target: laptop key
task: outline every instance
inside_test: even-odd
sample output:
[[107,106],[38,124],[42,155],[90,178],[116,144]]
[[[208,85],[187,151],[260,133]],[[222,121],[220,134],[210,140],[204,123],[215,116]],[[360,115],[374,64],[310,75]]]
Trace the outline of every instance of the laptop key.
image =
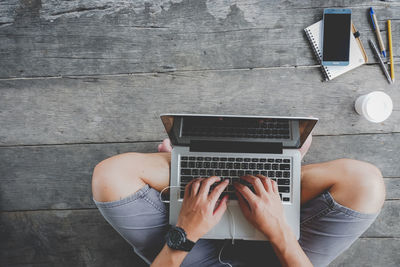
[[207,176],[213,176],[214,174],[214,170],[210,169],[208,169],[207,172]]
[[271,163],[272,162],[274,162],[274,159],[270,159],[270,157],[267,161]]
[[218,164],[218,168],[223,169],[225,168],[225,163],[223,162],[221,162]]
[[257,158],[252,158],[252,162],[258,162],[260,160]]
[[193,177],[191,176],[182,176],[180,177],[181,179],[181,183],[187,183],[193,180]]
[[[290,191],[290,187],[286,186],[278,186],[278,191],[281,193],[289,193]],[[279,180],[278,181],[279,183]]]
[[268,176],[268,172],[266,171],[261,171],[261,175],[266,176]]
[[277,163],[281,163],[282,161],[282,159],[275,159],[276,164]]
[[235,170],[231,170],[229,174],[231,175],[229,176],[236,176],[237,175],[237,171]]
[[290,185],[290,179],[279,179],[278,181],[278,185]]
[[286,171],[283,172],[283,177],[286,178],[290,178],[290,172]]
[[264,163],[264,169],[267,170],[271,170],[271,164],[270,163],[266,163],[265,165]]
[[215,170],[214,174],[216,175],[214,176],[221,176],[222,172],[221,170]]
[[268,171],[268,177],[270,178],[274,178],[275,176],[275,172],[273,171]]
[[229,176],[229,170],[223,170],[222,173],[223,176]]
[[266,160],[267,159],[264,158],[260,159],[260,162],[266,162]]
[[211,168],[217,168],[218,167],[218,163],[216,162],[211,162]]
[[227,161],[227,158],[220,158],[220,161]]
[[257,169],[263,169],[263,165],[265,164],[259,163],[257,165]]
[[254,171],[253,170],[252,175],[256,175],[260,174],[260,171]]
[[280,164],[280,170],[290,170],[290,164]]
[[193,160],[197,159],[194,157],[189,157],[189,160],[193,161]]
[[228,158],[228,161],[232,162],[235,161],[235,158]]
[[278,178],[282,177],[282,171],[276,171],[275,174],[276,177]]
[[217,157],[213,157],[212,160],[215,161],[219,161],[219,158]]
[[283,162],[286,163],[290,163],[290,159],[283,159]]
[[248,169],[248,163],[242,163],[241,166],[242,169]]
[[206,174],[206,170],[204,169],[200,169],[200,174],[199,172],[200,176],[204,177]]
[[242,170],[238,170],[238,176],[244,176],[245,172]]
[[203,157],[197,157],[197,161],[203,161]]
[[181,161],[181,167],[183,168],[187,168],[188,164],[188,162],[187,161],[183,161],[182,163]]
[[272,164],[272,170],[278,170],[279,168],[279,164]]
[[250,163],[249,165],[249,169],[255,169],[256,168],[256,164],[254,163]]
[[181,169],[181,175],[191,175],[191,169]]
[[199,175],[199,169],[192,169],[192,175],[196,176]]
[[226,168],[228,169],[232,169],[233,167],[233,163],[229,162],[226,164]]
[[283,199],[282,200],[286,202],[289,202],[290,200],[290,198],[288,197],[283,197]]
[[242,164],[239,163],[234,163],[234,168],[236,169],[240,169],[240,165]]
[[250,162],[252,160],[250,158],[246,158],[245,157],[244,162]]
[[244,160],[241,158],[236,158],[236,162],[242,162]]
[[196,168],[202,168],[203,166],[203,162],[196,162]]
[[188,160],[188,157],[187,156],[183,156],[182,155],[181,160]]

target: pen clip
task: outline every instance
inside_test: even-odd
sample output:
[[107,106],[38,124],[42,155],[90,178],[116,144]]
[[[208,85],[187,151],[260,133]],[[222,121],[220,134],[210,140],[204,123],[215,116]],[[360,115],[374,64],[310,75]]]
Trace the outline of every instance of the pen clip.
[[369,11],[371,19],[373,28],[375,31],[376,26],[375,28],[374,17],[373,19],[374,12],[372,8],[371,6],[370,11],[370,13]]

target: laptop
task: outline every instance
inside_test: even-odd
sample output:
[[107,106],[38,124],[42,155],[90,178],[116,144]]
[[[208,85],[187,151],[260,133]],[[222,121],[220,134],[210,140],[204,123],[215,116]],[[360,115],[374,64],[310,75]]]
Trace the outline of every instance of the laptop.
[[267,240],[265,236],[251,225],[245,218],[241,211],[234,191],[233,182],[244,182],[239,176],[260,174],[275,180],[278,184],[279,192],[287,221],[298,240],[300,235],[300,192],[301,156],[298,150],[309,136],[317,122],[318,118],[258,116],[184,114],[162,114],[161,119],[173,146],[171,159],[169,224],[175,225],[182,205],[185,186],[193,179],[200,177],[209,177],[214,175],[229,180],[229,184],[225,190],[224,194],[229,194],[228,209],[218,224],[203,237],[208,239]]

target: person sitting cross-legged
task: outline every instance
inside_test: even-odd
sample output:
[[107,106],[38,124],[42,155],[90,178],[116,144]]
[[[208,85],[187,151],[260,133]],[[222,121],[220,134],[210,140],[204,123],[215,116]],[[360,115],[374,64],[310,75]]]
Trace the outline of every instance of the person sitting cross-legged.
[[[260,231],[268,238],[269,242],[253,241],[241,241],[227,249],[222,258],[220,251],[225,241],[218,240],[202,239],[202,236],[212,229],[219,221],[227,208],[228,197],[224,196],[219,202],[221,194],[227,185],[226,181],[221,182],[209,193],[211,185],[221,180],[217,176],[195,179],[186,186],[184,198],[177,224],[186,234],[187,238],[195,243],[190,252],[172,248],[167,245],[164,238],[169,228],[168,221],[168,205],[162,202],[159,197],[160,192],[169,185],[171,143],[166,139],[158,146],[159,153],[127,153],[114,156],[99,163],[94,170],[92,184],[93,198],[102,215],[126,240],[145,261],[153,266],[242,266],[273,266],[274,262],[283,266],[326,266],[351,245],[371,224],[377,217],[385,199],[385,189],[381,173],[378,168],[369,163],[350,159],[341,159],[302,166],[301,173],[301,214],[300,239],[296,240],[295,236],[286,221],[276,182],[262,175],[241,177],[254,186],[254,192],[242,184],[235,184],[236,193],[244,216]],[[303,157],[311,143],[311,135],[300,150]]]

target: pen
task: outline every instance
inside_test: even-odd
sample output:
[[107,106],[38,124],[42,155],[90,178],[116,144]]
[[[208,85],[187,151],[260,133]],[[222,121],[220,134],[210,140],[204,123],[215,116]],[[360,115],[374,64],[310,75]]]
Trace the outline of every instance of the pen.
[[389,20],[387,21],[388,35],[389,50],[390,56],[390,65],[391,77],[393,84],[395,80],[394,68],[393,55],[392,41],[391,26],[391,20]]
[[386,68],[383,61],[377,48],[371,39],[369,39],[370,46],[371,46],[373,50],[375,55],[379,60],[380,65],[386,77],[390,84],[392,84],[392,81]]
[[381,52],[384,58],[385,57],[386,57],[385,49],[384,46],[380,32],[380,31],[377,19],[372,7],[370,7],[370,14],[374,30],[375,30],[379,44],[380,50],[381,48]]

